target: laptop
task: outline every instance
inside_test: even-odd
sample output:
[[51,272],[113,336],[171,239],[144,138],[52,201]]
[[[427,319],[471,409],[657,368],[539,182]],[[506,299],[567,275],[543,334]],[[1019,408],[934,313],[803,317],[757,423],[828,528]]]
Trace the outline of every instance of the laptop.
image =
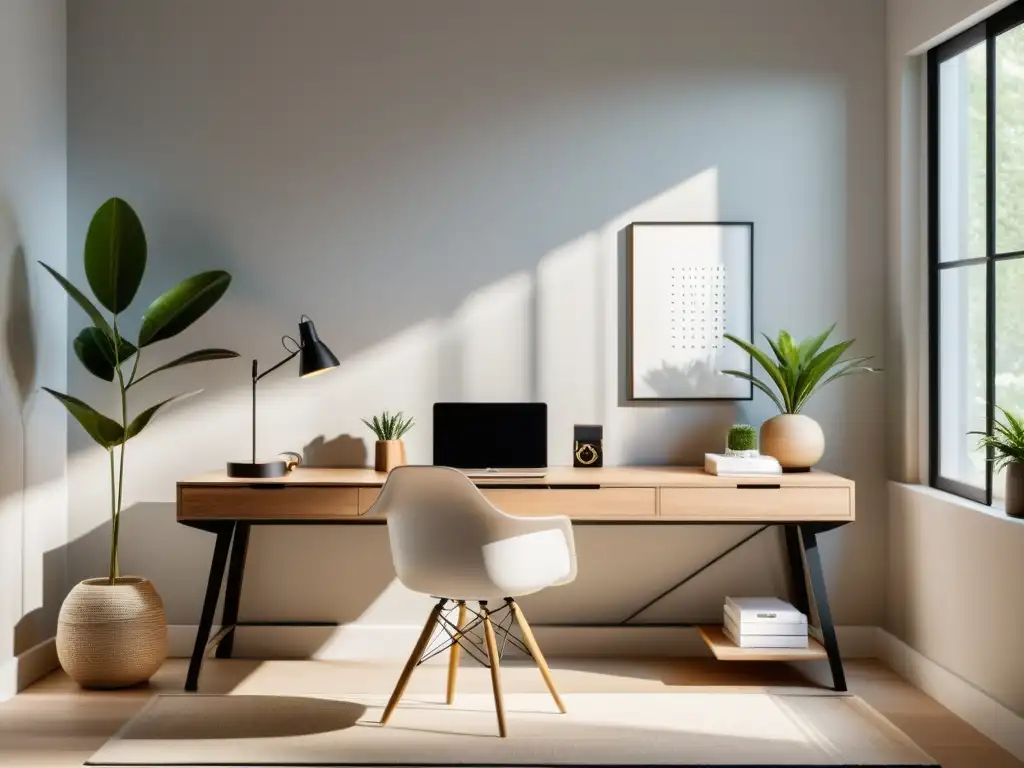
[[547,407],[545,403],[435,403],[433,409],[433,465],[457,468],[472,478],[492,477],[523,478],[544,477],[547,467]]

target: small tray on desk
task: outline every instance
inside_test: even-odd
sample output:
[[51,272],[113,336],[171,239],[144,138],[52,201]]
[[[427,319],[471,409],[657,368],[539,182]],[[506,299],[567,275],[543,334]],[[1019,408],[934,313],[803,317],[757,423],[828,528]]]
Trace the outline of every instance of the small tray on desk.
[[823,646],[813,637],[808,637],[808,648],[743,648],[738,646],[724,634],[723,626],[711,625],[698,626],[699,633],[716,658],[723,661],[792,661],[827,660],[827,654]]

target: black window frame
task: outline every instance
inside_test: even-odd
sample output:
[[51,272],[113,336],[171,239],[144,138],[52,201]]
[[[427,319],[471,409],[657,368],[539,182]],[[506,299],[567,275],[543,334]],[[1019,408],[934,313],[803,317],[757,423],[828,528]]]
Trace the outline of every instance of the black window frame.
[[[985,431],[991,435],[995,413],[996,317],[996,263],[1010,259],[1024,258],[1024,251],[996,253],[996,154],[995,150],[996,76],[995,39],[1005,32],[1024,23],[1024,0],[1018,1],[928,51],[927,60],[927,197],[929,396],[928,435],[929,484],[934,487],[989,506],[993,498],[993,452],[989,447],[986,454],[985,486],[983,490],[939,474],[939,459],[941,442],[940,387],[940,274],[943,270],[984,264],[986,268],[986,331],[985,366],[986,396]],[[939,227],[940,180],[939,65],[981,43],[985,44],[986,67],[985,232],[985,256],[941,262]]]

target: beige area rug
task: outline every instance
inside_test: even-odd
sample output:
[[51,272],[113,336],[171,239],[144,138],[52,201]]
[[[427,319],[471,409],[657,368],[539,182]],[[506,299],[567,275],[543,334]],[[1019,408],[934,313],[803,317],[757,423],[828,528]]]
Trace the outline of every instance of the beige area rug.
[[684,693],[584,693],[564,695],[569,714],[558,714],[549,695],[512,694],[505,697],[509,737],[498,739],[492,695],[462,694],[450,708],[437,698],[411,697],[404,699],[386,728],[377,725],[386,697],[363,695],[329,697],[166,695],[156,697],[89,760],[88,766],[344,766],[348,765],[511,766],[667,765],[682,766],[916,766],[937,764],[887,720],[855,696],[797,693],[688,692]]

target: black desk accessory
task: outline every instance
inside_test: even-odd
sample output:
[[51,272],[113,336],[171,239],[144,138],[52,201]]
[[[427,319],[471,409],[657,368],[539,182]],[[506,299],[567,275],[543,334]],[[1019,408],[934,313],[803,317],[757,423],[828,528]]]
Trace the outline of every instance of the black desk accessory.
[[601,425],[575,425],[574,432],[573,467],[603,467],[603,449],[602,445],[603,429]]
[[[294,464],[286,460],[279,458],[258,462],[256,458],[256,386],[259,381],[297,356],[300,356],[300,377],[307,378],[339,366],[339,361],[326,345],[321,341],[311,319],[303,314],[299,324],[299,342],[287,334],[281,338],[282,345],[289,353],[287,357],[259,374],[257,360],[252,360],[252,460],[245,462],[227,462],[228,477],[260,479],[283,477]],[[288,340],[297,346],[294,350],[287,345]]]

